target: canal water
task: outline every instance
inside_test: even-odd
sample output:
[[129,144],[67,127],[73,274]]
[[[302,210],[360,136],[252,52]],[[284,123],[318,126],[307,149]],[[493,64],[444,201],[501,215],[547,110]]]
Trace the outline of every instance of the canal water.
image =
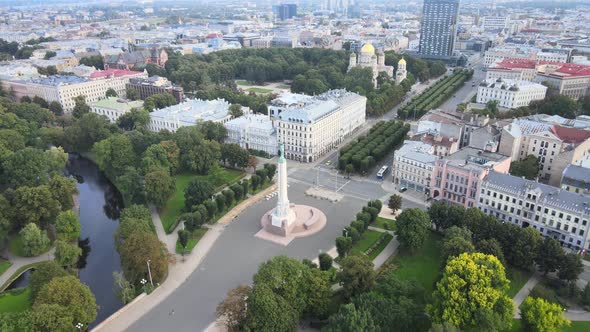
[[122,304],[116,295],[112,273],[121,269],[119,256],[115,248],[113,235],[118,226],[118,220],[120,212],[123,207],[123,202],[120,194],[116,189],[91,161],[72,155],[68,163],[67,171],[79,181],[77,185],[79,193],[78,200],[80,208],[81,234],[79,244],[83,251],[83,256],[78,265],[80,280],[90,288],[95,297],[99,308],[97,318],[89,327],[95,326],[122,307]]

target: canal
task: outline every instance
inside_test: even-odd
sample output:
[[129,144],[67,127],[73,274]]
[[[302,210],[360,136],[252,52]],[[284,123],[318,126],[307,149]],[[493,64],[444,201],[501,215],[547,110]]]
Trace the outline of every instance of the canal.
[[89,287],[96,298],[96,302],[99,307],[97,318],[89,327],[93,327],[121,308],[122,304],[116,295],[112,273],[121,269],[119,256],[115,248],[113,235],[117,228],[120,211],[123,207],[122,197],[118,191],[99,170],[95,164],[86,159],[71,154],[66,170],[78,180],[77,186],[79,191],[78,201],[80,209],[81,233],[79,244],[83,251],[83,255],[78,264],[80,280]]

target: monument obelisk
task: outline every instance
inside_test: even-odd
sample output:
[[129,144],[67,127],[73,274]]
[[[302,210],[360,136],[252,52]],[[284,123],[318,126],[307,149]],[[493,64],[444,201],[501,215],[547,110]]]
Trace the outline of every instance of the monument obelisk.
[[278,199],[277,206],[272,213],[272,219],[271,224],[274,226],[289,230],[291,226],[296,218],[294,211],[291,209],[288,197],[287,165],[284,155],[284,144],[280,143],[280,155],[278,161]]

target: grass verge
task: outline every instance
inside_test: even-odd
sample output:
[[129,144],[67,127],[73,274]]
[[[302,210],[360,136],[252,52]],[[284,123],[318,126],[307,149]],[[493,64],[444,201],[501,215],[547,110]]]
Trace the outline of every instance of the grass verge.
[[[22,238],[20,234],[19,235],[18,233],[13,235],[9,241],[9,245],[8,246],[11,253],[17,256],[24,257],[32,257],[30,256],[25,255],[24,248],[24,243]],[[48,251],[51,247],[51,244],[49,244],[38,256],[42,255]]]
[[351,249],[350,254],[362,254],[375,244],[380,238],[382,233],[376,231],[366,230],[356,244],[355,243]]
[[396,227],[395,220],[381,217],[377,217],[377,218],[374,223],[371,224],[372,227],[374,227],[382,229],[395,231]]
[[269,89],[254,87],[252,87],[246,90],[250,92],[261,93],[269,93],[273,91],[274,90]]
[[29,286],[24,288],[19,288],[4,292],[0,294],[0,313],[17,312],[21,312],[31,308],[31,304],[29,300],[30,292]]
[[243,172],[220,167],[216,167],[211,170],[209,174],[205,176],[201,175],[187,174],[179,174],[175,176],[176,189],[174,193],[170,198],[164,208],[159,212],[164,229],[168,235],[173,232],[177,224],[177,217],[183,212],[181,212],[184,205],[184,193],[190,182],[194,179],[200,178],[209,181],[215,188],[215,193],[227,185],[233,184],[241,178],[244,174]]
[[25,265],[16,270],[12,275],[5,283],[0,286],[0,292],[6,288],[7,287],[25,271],[35,267],[40,264],[44,263],[46,261],[41,261],[43,262],[30,263],[32,264]]
[[[186,247],[184,250],[184,254],[190,253],[199,241],[205,234],[208,230],[209,229],[203,228],[199,228],[192,232],[190,236]],[[176,252],[177,254],[181,254],[183,253],[183,249],[181,245],[179,240],[177,238],[176,247]]]
[[9,269],[11,265],[12,267],[12,263],[8,261],[2,260],[0,260],[0,275],[1,275],[8,269]]
[[289,89],[291,88],[290,85],[282,84],[281,85],[277,85],[277,88],[282,89]]
[[[573,321],[572,323],[571,321],[571,326],[563,328],[562,331],[565,332],[585,332],[590,331],[590,321]],[[503,332],[524,332],[525,330],[520,319],[514,319],[510,330]]]
[[373,260],[380,254],[393,238],[392,234],[386,233],[382,233],[382,234],[379,240],[376,244],[372,249],[370,248],[368,252],[368,256],[371,261]]
[[530,278],[533,272],[528,271],[524,271],[519,269],[508,266],[506,269],[506,275],[510,282],[510,287],[506,293],[510,298],[514,298],[514,297],[520,290]]

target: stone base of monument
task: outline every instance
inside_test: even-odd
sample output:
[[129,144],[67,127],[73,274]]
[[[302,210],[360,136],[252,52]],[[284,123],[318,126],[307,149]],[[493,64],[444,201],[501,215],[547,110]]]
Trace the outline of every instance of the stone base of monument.
[[291,204],[290,208],[296,216],[291,223],[287,223],[285,219],[281,225],[273,225],[272,220],[272,214],[274,209],[265,213],[261,220],[262,229],[255,234],[256,237],[286,246],[294,239],[297,238],[309,236],[318,232],[326,226],[327,219],[324,213],[317,208],[305,205]]

